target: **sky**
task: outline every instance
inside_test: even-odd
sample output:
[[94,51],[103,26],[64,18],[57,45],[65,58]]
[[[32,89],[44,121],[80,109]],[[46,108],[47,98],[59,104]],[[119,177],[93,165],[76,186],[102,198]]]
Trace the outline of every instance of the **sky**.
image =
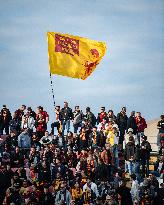
[[8,0],[0,1],[0,3],[0,97],[0,107],[5,104],[9,107],[12,112],[23,104],[30,106],[35,110],[38,105],[42,105],[46,111],[50,114],[52,122],[54,117],[53,108],[53,102],[49,78],[47,44],[46,32],[51,31],[65,33],[89,38],[95,40],[107,42],[107,50],[106,54],[91,76],[86,79],[85,81],[61,76],[53,75],[53,83],[56,105],[63,105],[63,101],[68,101],[70,107],[74,108],[75,105],[80,105],[81,109],[85,112],[85,107],[90,106],[95,115],[99,110],[101,106],[105,106],[107,111],[112,108],[117,115],[122,106],[126,106],[128,115],[133,110],[140,111],[147,120],[158,118],[164,111],[164,52],[164,0],[66,0]]

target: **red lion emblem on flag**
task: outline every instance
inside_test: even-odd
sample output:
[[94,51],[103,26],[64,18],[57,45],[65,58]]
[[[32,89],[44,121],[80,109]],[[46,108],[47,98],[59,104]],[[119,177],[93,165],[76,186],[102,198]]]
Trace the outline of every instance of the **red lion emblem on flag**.
[[69,54],[73,56],[76,54],[77,55],[79,55],[79,40],[64,36],[57,34],[55,34],[55,52],[59,52]]
[[95,49],[91,49],[90,51],[93,56],[94,56],[95,60],[94,62],[90,62],[86,61],[84,66],[86,67],[85,75],[89,75],[93,70],[93,68],[95,68],[98,63],[98,60],[97,60],[99,57],[99,52]]

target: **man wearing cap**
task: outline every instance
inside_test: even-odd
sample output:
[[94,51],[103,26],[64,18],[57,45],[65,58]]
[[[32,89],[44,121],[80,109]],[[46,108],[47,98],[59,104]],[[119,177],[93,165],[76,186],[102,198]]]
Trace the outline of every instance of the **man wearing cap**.
[[130,127],[127,131],[127,132],[124,137],[123,148],[125,148],[125,145],[129,142],[129,138],[131,135],[134,139],[135,145],[139,144],[138,141],[137,136],[133,134],[133,129],[131,128]]

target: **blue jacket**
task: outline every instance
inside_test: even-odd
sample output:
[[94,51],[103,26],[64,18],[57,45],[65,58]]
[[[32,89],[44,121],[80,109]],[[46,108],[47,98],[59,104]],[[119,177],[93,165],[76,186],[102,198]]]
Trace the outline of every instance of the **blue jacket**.
[[31,140],[29,135],[28,132],[22,132],[18,137],[18,146],[21,148],[30,148],[31,146]]

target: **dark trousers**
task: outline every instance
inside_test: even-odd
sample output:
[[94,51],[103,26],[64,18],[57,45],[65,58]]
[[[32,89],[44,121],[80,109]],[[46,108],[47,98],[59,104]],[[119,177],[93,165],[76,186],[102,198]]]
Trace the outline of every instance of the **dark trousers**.
[[119,143],[119,144],[123,145],[124,137],[125,133],[125,129],[120,129]]
[[5,130],[6,135],[9,135],[9,125],[2,125],[0,128],[0,135],[3,135],[3,131]]
[[113,173],[114,167],[110,164],[111,165],[107,165],[107,171],[108,169],[107,174],[108,176],[107,177],[109,182],[113,181]]
[[36,131],[36,134],[39,140],[44,136],[45,132],[46,131]]
[[147,159],[141,159],[141,175],[144,179],[145,175],[145,173],[147,177],[149,173],[149,160]]
[[81,127],[81,123],[78,123],[73,125],[74,129],[74,133],[77,133],[79,127]]
[[59,133],[60,123],[59,122],[55,122],[51,124],[51,133],[54,134],[54,128],[56,127]]

